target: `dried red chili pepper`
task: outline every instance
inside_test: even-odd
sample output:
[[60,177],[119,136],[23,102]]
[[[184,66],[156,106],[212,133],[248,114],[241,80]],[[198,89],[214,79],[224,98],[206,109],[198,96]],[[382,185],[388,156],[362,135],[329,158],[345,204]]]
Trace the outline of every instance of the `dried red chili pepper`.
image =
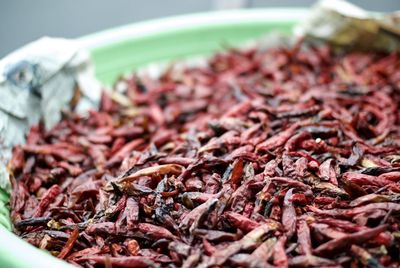
[[359,266],[396,267],[400,261],[399,235],[400,231],[400,53],[349,53],[335,54],[327,47],[316,47],[299,43],[294,46],[263,49],[231,50],[213,55],[203,67],[170,68],[157,79],[142,75],[133,75],[118,82],[118,93],[103,93],[99,111],[91,111],[87,117],[70,113],[49,132],[39,125],[32,128],[24,145],[15,147],[9,166],[12,178],[11,214],[16,233],[35,246],[40,247],[73,264],[85,267],[101,266],[138,267],[273,267],[354,267]]
[[64,247],[58,255],[57,257],[61,259],[65,259],[65,258],[70,252],[73,247],[75,242],[78,238],[79,234],[79,229],[77,228],[72,231],[68,240]]

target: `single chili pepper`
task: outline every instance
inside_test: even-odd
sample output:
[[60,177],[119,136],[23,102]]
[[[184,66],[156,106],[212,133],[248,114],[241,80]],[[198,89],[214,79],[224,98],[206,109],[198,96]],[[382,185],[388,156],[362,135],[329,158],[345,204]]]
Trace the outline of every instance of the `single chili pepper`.
[[57,257],[61,259],[65,259],[66,257],[70,252],[73,247],[73,246],[75,242],[78,238],[79,234],[79,229],[77,228],[72,231],[68,240],[65,245],[61,251],[57,256]]
[[386,180],[395,181],[393,182],[398,182],[400,179],[400,172],[398,171],[394,171],[392,172],[384,173],[379,175],[378,178],[378,179],[386,181]]
[[286,236],[290,239],[293,234],[295,233],[296,225],[296,211],[291,199],[293,195],[293,188],[292,188],[287,191],[285,196],[284,198],[282,214],[282,224],[284,227],[286,231]]
[[310,138],[311,138],[311,136],[309,132],[299,132],[299,133],[292,136],[286,143],[284,147],[288,152],[294,151],[299,143]]
[[51,219],[51,217],[40,217],[36,218],[32,218],[24,220],[16,221],[14,224],[17,228],[30,225],[32,226],[39,225],[47,224]]
[[100,247],[99,249],[96,245],[95,247],[91,247],[80,250],[70,254],[67,258],[68,260],[72,260],[79,259],[82,257],[86,256],[95,255],[100,253]]
[[164,238],[173,240],[176,238],[175,237],[170,231],[163,227],[150,224],[146,223],[139,223],[137,229],[138,227],[138,230],[144,233],[150,235],[148,236],[153,237],[156,239]]
[[[300,255],[302,256],[296,256],[289,260],[289,266],[296,267],[336,267],[335,264],[337,264],[333,261],[328,259],[315,256],[311,255],[305,255],[307,256]],[[337,266],[340,267],[342,266]]]
[[237,228],[241,229],[243,231],[248,232],[256,228],[261,224],[248,218],[240,214],[233,212],[226,212],[225,215],[227,218],[232,224],[234,226]]
[[123,160],[124,157],[128,156],[131,151],[140,145],[144,142],[142,139],[136,139],[126,144],[121,148],[113,154],[113,155],[106,163],[107,167],[108,166],[112,165]]
[[234,185],[238,184],[238,183],[241,178],[243,174],[243,169],[244,167],[243,160],[239,159],[233,163],[233,169],[229,181]]
[[161,176],[169,174],[178,175],[180,174],[182,170],[182,166],[174,164],[165,164],[167,165],[163,165],[151,167],[140,170],[133,174],[123,177],[118,180],[118,183],[131,182],[143,176]]
[[216,205],[218,203],[218,199],[214,198],[213,198],[202,204],[194,209],[183,218],[179,226],[183,230],[187,229],[192,228],[194,227],[191,227],[197,225],[198,221],[206,214],[210,212]]
[[105,211],[106,215],[109,217],[114,215],[119,212],[126,207],[127,197],[126,195],[123,195],[118,201],[115,205],[116,206],[112,207]]
[[130,197],[127,200],[127,201],[124,213],[126,214],[126,222],[128,229],[132,229],[136,227],[139,221],[139,205],[137,201],[134,198]]
[[321,179],[327,180],[328,181],[337,186],[338,185],[337,176],[335,169],[332,162],[333,162],[333,159],[331,158],[322,163],[319,167],[319,172]]
[[34,217],[39,217],[43,215],[48,207],[55,199],[60,193],[61,191],[60,187],[58,185],[54,185],[46,191],[43,195],[33,216]]
[[86,232],[89,234],[115,234],[116,232],[115,223],[111,222],[104,222],[100,223],[97,223],[89,225],[86,229]]
[[221,265],[231,256],[241,250],[244,250],[260,243],[268,232],[275,231],[278,227],[278,225],[272,224],[263,224],[258,227],[247,234],[240,240],[234,242],[227,247],[223,250],[215,252],[210,258],[209,260],[200,264],[199,267],[208,267],[216,265]]
[[270,238],[264,242],[259,246],[255,249],[251,255],[251,257],[255,257],[265,262],[267,262],[272,256],[274,251],[273,250],[274,247],[277,241],[276,238]]
[[308,207],[310,210],[322,215],[333,216],[353,217],[354,216],[358,214],[371,212],[374,210],[379,209],[388,211],[391,210],[395,212],[396,212],[400,211],[400,204],[395,203],[391,202],[386,202],[388,203],[375,203],[362,206],[350,209],[341,209],[323,210],[315,209],[315,207],[309,206]]
[[293,125],[279,134],[270,138],[263,142],[257,145],[257,150],[261,151],[264,150],[264,151],[274,149],[281,146],[285,144],[289,138],[293,135],[294,131],[298,128],[298,124],[293,124]]
[[320,255],[325,255],[340,249],[351,246],[353,244],[359,244],[370,239],[375,237],[382,232],[387,229],[387,225],[384,225],[368,230],[361,231],[338,238],[321,245],[314,250],[315,254]]
[[205,238],[206,239],[209,241],[232,241],[236,239],[237,237],[237,235],[236,234],[220,231],[212,230],[200,229],[196,229],[194,233],[194,235]]
[[310,186],[303,183],[297,180],[292,179],[284,177],[274,177],[270,179],[273,181],[279,183],[279,184],[288,186],[298,188],[304,190],[308,190],[312,188]]
[[366,203],[374,203],[387,202],[391,201],[391,200],[390,196],[385,195],[373,194],[369,194],[360,197],[350,202],[349,206],[356,207],[362,205]]
[[281,237],[280,237],[276,244],[275,244],[273,257],[274,261],[274,265],[277,267],[289,267],[288,259],[287,255],[285,251],[285,245],[287,237],[283,236]]
[[311,239],[310,230],[306,221],[304,220],[300,220],[297,225],[297,231],[298,241],[301,248],[302,253],[305,255],[311,255],[312,253],[312,244]]
[[196,249],[191,251],[194,252],[182,263],[182,267],[185,268],[195,267],[198,263],[199,262],[201,257],[201,253],[200,250]]
[[[355,232],[363,230],[368,230],[369,228],[367,227],[352,223],[348,221],[336,219],[328,218],[317,219],[318,222],[325,223],[333,227],[342,229],[348,232]],[[382,232],[373,239],[370,240],[370,242],[388,246],[393,243],[393,239],[392,235],[387,232]]]

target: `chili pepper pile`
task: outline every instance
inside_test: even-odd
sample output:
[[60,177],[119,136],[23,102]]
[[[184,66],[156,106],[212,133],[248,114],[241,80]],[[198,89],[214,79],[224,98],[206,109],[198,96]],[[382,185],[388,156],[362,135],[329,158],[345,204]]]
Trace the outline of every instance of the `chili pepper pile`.
[[400,54],[360,53],[334,54],[327,46],[315,47],[300,43],[293,46],[269,49],[231,50],[212,56],[205,67],[169,68],[157,79],[135,74],[118,82],[113,93],[103,93],[99,111],[92,111],[86,116],[66,113],[63,120],[48,132],[41,125],[31,128],[25,145],[15,147],[9,169],[13,176],[12,217],[16,233],[31,244],[75,265],[85,267],[279,267],[399,267],[400,259]]

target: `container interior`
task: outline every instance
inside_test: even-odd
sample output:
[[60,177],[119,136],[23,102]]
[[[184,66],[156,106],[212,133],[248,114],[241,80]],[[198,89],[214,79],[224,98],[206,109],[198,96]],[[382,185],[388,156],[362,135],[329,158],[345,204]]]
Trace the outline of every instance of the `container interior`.
[[[106,86],[112,85],[120,75],[131,72],[152,63],[174,61],[190,57],[205,55],[227,47],[236,46],[258,38],[270,32],[281,32],[291,34],[295,24],[307,15],[307,11],[303,9],[257,9],[253,10],[237,10],[180,16],[133,24],[86,36],[79,39],[83,46],[89,49],[96,69],[96,77]],[[73,267],[65,262],[58,260],[45,251],[37,249],[10,232],[11,226],[8,207],[9,196],[0,188],[0,236],[3,240],[0,244],[0,267],[17,267],[32,268],[55,267]]]

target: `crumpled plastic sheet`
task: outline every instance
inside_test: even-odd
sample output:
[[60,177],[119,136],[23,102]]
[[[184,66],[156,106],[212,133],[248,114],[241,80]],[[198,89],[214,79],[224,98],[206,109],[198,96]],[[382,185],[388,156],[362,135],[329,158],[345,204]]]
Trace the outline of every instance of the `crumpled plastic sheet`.
[[372,50],[389,52],[400,49],[400,11],[387,13],[377,13],[369,12],[343,0],[321,0],[312,8],[309,17],[298,25],[295,30],[296,36],[302,36],[310,40],[317,40],[329,43],[339,49],[365,51]]
[[73,105],[75,111],[83,113],[90,108],[97,108],[101,92],[99,82],[95,79],[93,66],[88,52],[80,47],[77,41],[58,38],[52,38],[44,37],[14,52],[0,61],[0,168],[0,223],[9,228],[8,209],[3,204],[7,202],[10,189],[9,175],[5,164],[10,159],[12,146],[24,143],[26,135],[31,125],[36,124],[42,119],[46,128],[52,128],[61,118],[63,110],[70,111]]

